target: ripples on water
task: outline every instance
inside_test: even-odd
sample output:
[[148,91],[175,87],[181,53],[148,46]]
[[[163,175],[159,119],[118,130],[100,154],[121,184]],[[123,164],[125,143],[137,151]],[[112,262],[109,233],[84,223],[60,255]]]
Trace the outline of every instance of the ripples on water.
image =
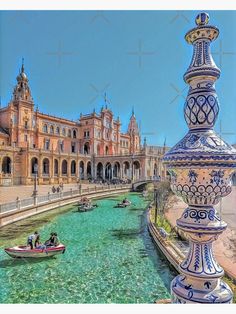
[[[170,282],[175,274],[170,269],[165,260],[156,250],[147,231],[144,210],[147,203],[138,195],[134,193],[96,201],[99,207],[90,212],[78,213],[75,206],[65,207],[5,227],[0,230],[0,273],[1,279],[0,302],[5,303],[152,303],[157,300],[170,297],[169,290]],[[27,259],[13,259],[7,256],[2,248],[18,244],[24,244],[28,234],[35,230],[39,230],[43,241],[47,239],[51,231],[56,231],[67,248],[65,254],[48,259],[31,260]],[[134,205],[129,208],[114,208],[112,207],[125,196],[129,197]]]

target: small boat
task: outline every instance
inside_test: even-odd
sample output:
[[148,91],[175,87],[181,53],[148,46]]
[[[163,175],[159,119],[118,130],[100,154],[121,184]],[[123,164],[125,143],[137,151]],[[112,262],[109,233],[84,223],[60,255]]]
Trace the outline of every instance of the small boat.
[[82,199],[78,202],[78,206],[82,206],[86,205],[91,201],[86,197],[85,197],[81,198]]
[[35,258],[50,257],[55,255],[62,254],[64,253],[66,248],[63,244],[59,244],[58,246],[47,247],[43,248],[39,248],[31,249],[27,246],[17,246],[10,248],[5,248],[5,252],[10,256],[14,258]]
[[90,203],[86,204],[82,206],[82,205],[78,207],[78,211],[81,212],[85,212],[93,210],[93,209],[98,207],[98,206],[97,204],[93,204]]
[[124,208],[131,205],[131,202],[127,200],[128,201],[119,203],[115,206],[113,207],[116,208]]

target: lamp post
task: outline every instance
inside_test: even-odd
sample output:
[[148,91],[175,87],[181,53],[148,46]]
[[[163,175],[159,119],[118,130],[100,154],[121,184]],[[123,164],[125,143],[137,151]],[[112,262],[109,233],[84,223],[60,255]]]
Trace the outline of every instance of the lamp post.
[[131,159],[132,165],[131,169],[132,173],[131,174],[131,179],[133,183],[134,179],[134,154],[132,154]]
[[171,187],[174,193],[181,197],[188,205],[181,217],[177,221],[178,228],[183,231],[189,240],[190,246],[187,256],[179,266],[180,273],[171,283],[172,303],[232,303],[232,292],[228,285],[221,279],[224,271],[214,258],[212,244],[226,228],[227,224],[221,220],[214,207],[222,197],[227,196],[231,191],[231,176],[236,167],[236,150],[225,142],[221,138],[213,129],[219,110],[218,99],[215,88],[215,82],[220,76],[220,71],[213,61],[210,50],[210,44],[220,35],[217,27],[208,25],[209,17],[207,13],[200,13],[196,18],[197,26],[189,31],[185,36],[186,41],[194,46],[194,53],[191,63],[184,76],[185,81],[190,87],[184,108],[185,119],[189,128],[187,135],[165,154],[164,161],[171,175]]
[[32,196],[33,196],[35,200],[35,204],[36,203],[36,199],[38,194],[37,186],[37,182],[38,168],[38,164],[35,163],[34,166],[34,188]]
[[152,184],[154,184],[154,199],[155,213],[154,220],[156,224],[157,221],[157,214],[158,206],[157,191],[157,183],[156,181]]

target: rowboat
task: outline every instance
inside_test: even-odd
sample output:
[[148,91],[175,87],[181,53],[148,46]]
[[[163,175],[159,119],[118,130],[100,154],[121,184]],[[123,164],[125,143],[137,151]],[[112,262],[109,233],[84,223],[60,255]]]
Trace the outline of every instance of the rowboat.
[[118,203],[115,207],[114,205],[114,208],[124,208],[131,205],[131,202],[129,201],[127,201],[125,202]]
[[64,253],[66,248],[65,247],[63,244],[58,244],[60,245],[56,246],[40,248],[31,249],[27,246],[15,246],[11,248],[5,248],[5,252],[10,256],[14,258],[33,258],[50,257],[55,255],[62,254]]
[[78,209],[79,212],[85,212],[90,211],[98,207],[98,206],[97,204],[93,204],[89,203],[89,204],[83,206],[79,206]]

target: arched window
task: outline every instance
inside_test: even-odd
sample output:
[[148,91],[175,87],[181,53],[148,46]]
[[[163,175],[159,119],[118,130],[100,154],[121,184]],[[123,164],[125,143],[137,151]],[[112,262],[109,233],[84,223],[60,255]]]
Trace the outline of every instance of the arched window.
[[88,142],[84,144],[84,154],[90,154],[90,146]]
[[43,161],[42,167],[43,173],[43,175],[49,175],[49,159],[48,158],[44,158]]
[[97,146],[97,154],[98,156],[101,155],[101,147],[99,143]]
[[54,134],[54,126],[51,125],[50,128],[50,134]]
[[10,157],[6,156],[3,158],[2,165],[2,172],[5,174],[11,174],[11,161]]
[[114,178],[120,178],[120,163],[118,162],[117,161],[114,165],[114,175],[113,173]]
[[90,179],[92,178],[92,171],[91,166],[91,162],[88,162],[87,165],[87,178]]
[[66,131],[64,127],[62,130],[62,135],[65,136],[66,135]]
[[64,150],[64,141],[60,139],[58,141],[58,147],[60,152],[63,152]]
[[103,165],[100,161],[97,165],[97,178],[99,179],[103,179]]
[[47,124],[44,124],[43,128],[43,132],[48,133],[48,128]]
[[58,165],[58,160],[56,159],[54,159],[54,176],[58,175],[59,168]]
[[59,135],[60,135],[60,128],[58,127],[56,127],[56,134]]
[[133,164],[133,178],[136,180],[140,178],[140,165],[139,161],[135,161]]
[[109,182],[112,178],[112,169],[111,164],[112,163],[108,162],[105,167],[105,179],[109,180]]
[[108,155],[109,151],[109,149],[107,145],[105,148],[105,154]]
[[38,169],[38,159],[35,157],[34,156],[31,160],[31,174],[35,174],[38,170],[37,167]]
[[75,175],[76,173],[76,164],[75,160],[72,160],[71,163],[71,175]]
[[45,150],[49,150],[50,148],[50,138],[49,140],[48,138],[44,140],[44,148]]
[[73,130],[73,138],[77,138],[77,134],[76,130]]
[[67,162],[68,161],[64,160],[62,162],[62,175],[67,175]]
[[79,175],[80,179],[84,179],[84,162],[82,161],[80,161],[79,166]]
[[68,137],[71,137],[71,131],[72,130],[68,129]]
[[130,178],[130,166],[129,162],[125,161],[127,162],[124,162],[123,167],[123,171],[125,179],[126,178]]

